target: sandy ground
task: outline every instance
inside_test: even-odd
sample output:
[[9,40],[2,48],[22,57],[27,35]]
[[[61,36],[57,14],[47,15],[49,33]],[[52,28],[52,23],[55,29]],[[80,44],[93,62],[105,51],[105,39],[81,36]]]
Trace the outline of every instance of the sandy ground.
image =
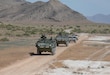
[[[110,38],[106,39],[108,38],[105,36],[104,37],[96,36],[98,37],[94,36],[96,37],[91,37],[79,43],[74,46],[69,47],[67,51],[66,49],[61,55],[57,57],[57,60],[50,64],[48,68],[46,69],[44,69],[46,70],[39,75],[110,75],[110,42],[104,42],[102,45],[102,43],[103,39],[105,41],[107,40],[110,39]],[[93,41],[89,41],[89,45],[88,46],[88,42],[84,42],[87,41],[89,39]],[[98,40],[101,40],[99,41],[98,42],[97,44],[97,39]],[[94,44],[93,42],[94,40]]]
[[[10,66],[4,68],[0,70],[0,75],[34,75],[39,73],[42,69],[42,68],[47,67],[45,65],[50,62],[56,60],[56,59],[60,54],[66,50],[69,50],[67,49],[77,44],[74,43],[71,43],[71,45],[70,43],[68,47],[57,47],[57,49],[55,50],[57,50],[55,55],[54,56],[50,55],[46,54],[48,55],[43,54],[45,55],[39,55],[31,56],[28,58],[24,60],[22,60],[10,65]],[[88,37],[86,34],[81,34],[81,37],[79,38],[80,40],[79,39],[78,43]],[[30,49],[32,49],[31,46]]]
[[29,53],[37,50],[35,49],[37,48],[30,46],[26,47],[24,46],[22,47],[13,47],[0,50],[0,69],[4,68],[2,67],[7,67],[7,66],[12,64],[16,62],[18,62],[26,58],[30,57],[30,54]]
[[80,60],[65,60],[61,61],[58,62],[60,62],[64,65],[63,66],[59,68],[56,67],[55,69],[49,69],[46,71],[45,71],[41,74],[39,75],[110,75],[110,62],[102,61],[94,61]]
[[[33,75],[37,73],[38,71],[39,73],[39,68],[44,67],[42,66],[49,62],[56,58],[56,57],[66,49],[66,47],[58,47],[57,50],[56,55],[52,56],[53,55],[46,55],[36,56],[38,55],[34,56],[33,56],[29,58],[14,64],[6,68],[5,68],[2,70],[0,72],[1,75]],[[71,46],[70,44],[69,46]]]
[[[105,40],[105,37],[102,39],[98,37],[98,38],[95,39],[95,37],[89,37],[89,39],[94,39],[94,43],[93,45],[93,41],[89,41],[89,43],[84,41],[87,41],[87,39],[80,43],[75,46],[73,46],[69,48],[68,47],[68,51],[64,51],[61,56],[58,57],[59,60],[65,60],[69,59],[74,60],[97,60],[106,61],[110,61],[110,57],[109,59],[110,55],[110,41],[109,44],[106,44],[106,42],[102,44],[102,41],[97,41],[100,43],[96,43],[98,42],[95,40],[99,38],[101,40]],[[109,38],[110,40],[110,37]]]

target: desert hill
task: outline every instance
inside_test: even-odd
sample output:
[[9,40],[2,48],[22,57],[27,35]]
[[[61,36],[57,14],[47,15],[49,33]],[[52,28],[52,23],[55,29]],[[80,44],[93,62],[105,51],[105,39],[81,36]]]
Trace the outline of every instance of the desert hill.
[[97,23],[101,23],[110,24],[110,14],[108,15],[101,14],[97,14],[93,16],[88,16],[87,19],[89,20]]
[[30,3],[24,0],[7,0],[9,1],[4,0],[0,0],[0,6],[3,6],[0,9],[0,21],[11,22],[25,22],[23,23],[30,22],[28,23],[33,22],[37,22],[35,23],[40,22],[64,22],[68,21],[66,22],[71,21],[71,22],[74,21],[84,21],[82,20],[86,21],[86,19],[83,15],[78,12],[71,9],[67,6],[63,4],[58,0],[49,0],[48,2],[44,2],[40,1],[34,3]]

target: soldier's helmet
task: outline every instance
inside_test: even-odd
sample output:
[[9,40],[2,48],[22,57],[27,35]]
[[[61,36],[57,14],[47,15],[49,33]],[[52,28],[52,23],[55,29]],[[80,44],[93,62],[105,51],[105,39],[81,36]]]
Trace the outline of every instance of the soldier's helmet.
[[44,33],[41,37],[42,39],[46,39],[46,35],[45,37]]

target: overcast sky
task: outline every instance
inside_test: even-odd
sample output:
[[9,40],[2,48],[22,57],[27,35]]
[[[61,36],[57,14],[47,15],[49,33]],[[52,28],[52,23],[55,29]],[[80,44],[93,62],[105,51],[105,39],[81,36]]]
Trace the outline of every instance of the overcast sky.
[[[91,16],[97,14],[103,14],[107,15],[110,14],[110,0],[60,0],[60,1],[68,6],[74,10],[75,10],[86,16]],[[49,0],[26,0],[32,2],[41,1],[45,1],[45,2]]]

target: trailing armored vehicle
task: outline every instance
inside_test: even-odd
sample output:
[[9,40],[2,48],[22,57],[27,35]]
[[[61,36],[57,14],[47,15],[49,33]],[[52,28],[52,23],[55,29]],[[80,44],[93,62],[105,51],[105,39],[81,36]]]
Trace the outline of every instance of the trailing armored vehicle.
[[74,42],[76,43],[77,39],[78,41],[78,36],[76,35],[69,35],[69,42],[73,41]]
[[59,33],[56,37],[56,42],[58,47],[60,43],[61,44],[65,44],[67,47],[69,43],[69,39],[68,34],[64,33]]
[[56,48],[56,43],[55,39],[49,38],[51,39],[48,38],[44,35],[43,34],[39,40],[38,40],[36,44],[37,50],[37,54],[41,54],[41,52],[51,52],[53,56],[55,54]]

